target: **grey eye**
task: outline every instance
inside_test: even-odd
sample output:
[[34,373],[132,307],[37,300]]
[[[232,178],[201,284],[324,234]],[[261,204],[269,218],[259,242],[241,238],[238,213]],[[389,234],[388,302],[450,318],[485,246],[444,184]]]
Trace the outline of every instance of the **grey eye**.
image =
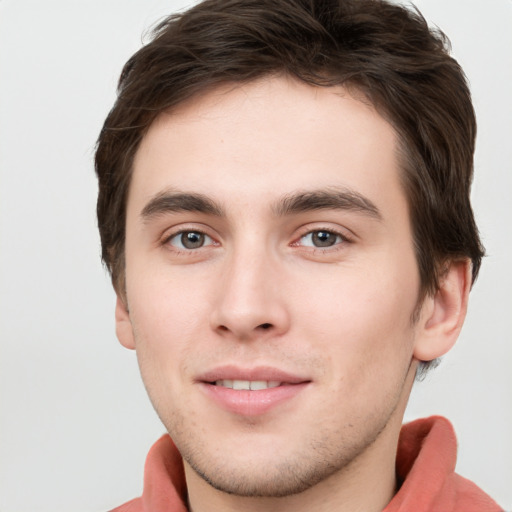
[[195,231],[184,231],[173,236],[170,240],[171,245],[180,249],[184,249],[191,250],[200,248],[206,245],[210,245],[212,243],[212,239],[207,235],[201,232]]
[[330,247],[334,245],[343,241],[343,238],[338,234],[329,231],[321,230],[313,231],[307,234],[301,238],[302,245],[307,246],[321,248]]

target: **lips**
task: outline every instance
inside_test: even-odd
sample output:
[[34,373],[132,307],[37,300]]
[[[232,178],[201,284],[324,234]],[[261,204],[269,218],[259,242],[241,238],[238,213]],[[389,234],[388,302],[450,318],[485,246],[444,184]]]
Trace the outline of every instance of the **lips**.
[[233,366],[222,366],[207,372],[199,377],[197,381],[208,400],[215,406],[234,414],[244,416],[253,416],[262,415],[291,401],[307,388],[311,380],[302,376],[293,374],[271,367],[261,367],[249,369],[244,369]]
[[213,384],[220,381],[234,381],[265,382],[276,382],[284,384],[296,384],[312,380],[306,377],[289,373],[273,367],[242,368],[231,365],[226,365],[211,370],[200,375],[197,380],[203,382],[211,383]]

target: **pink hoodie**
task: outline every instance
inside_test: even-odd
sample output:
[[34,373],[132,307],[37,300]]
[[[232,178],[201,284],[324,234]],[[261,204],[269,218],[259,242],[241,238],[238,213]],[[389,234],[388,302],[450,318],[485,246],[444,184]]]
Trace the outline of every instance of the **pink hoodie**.
[[[397,452],[396,470],[400,488],[383,512],[499,512],[503,510],[486,494],[470,481],[454,473],[455,468],[457,447],[455,433],[449,421],[442,417],[435,416],[414,421],[402,427]],[[186,485],[181,456],[168,435],[163,435],[152,447],[146,460],[143,495],[115,509],[110,512],[186,512]]]

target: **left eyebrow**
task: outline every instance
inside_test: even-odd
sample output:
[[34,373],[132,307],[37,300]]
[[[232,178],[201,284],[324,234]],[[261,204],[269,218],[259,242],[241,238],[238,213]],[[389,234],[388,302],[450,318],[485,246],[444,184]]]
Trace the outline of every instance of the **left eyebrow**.
[[283,216],[310,211],[331,209],[340,210],[356,211],[378,220],[382,220],[382,214],[374,203],[369,199],[363,195],[350,189],[334,187],[329,188],[300,192],[284,196],[274,204],[273,211],[276,216]]

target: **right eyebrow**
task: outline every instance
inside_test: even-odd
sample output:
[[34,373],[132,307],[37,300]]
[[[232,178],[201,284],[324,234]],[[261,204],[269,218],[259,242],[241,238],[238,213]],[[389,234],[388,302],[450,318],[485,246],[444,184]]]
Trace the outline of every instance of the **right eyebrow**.
[[141,213],[142,219],[146,222],[153,218],[166,213],[187,212],[195,212],[202,213],[219,217],[225,216],[221,207],[216,203],[206,196],[196,193],[190,193],[166,191],[159,193],[152,197],[144,207]]

